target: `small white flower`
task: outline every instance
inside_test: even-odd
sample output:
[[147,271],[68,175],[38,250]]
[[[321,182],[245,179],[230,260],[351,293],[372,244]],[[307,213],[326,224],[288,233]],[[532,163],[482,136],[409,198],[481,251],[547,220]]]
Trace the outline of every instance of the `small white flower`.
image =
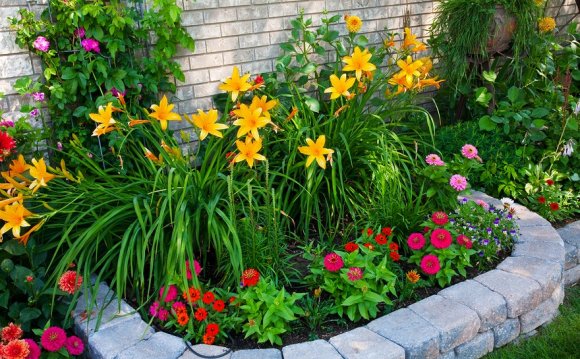
[[575,115],[578,115],[580,112],[580,98],[579,100],[576,104],[574,111],[573,111]]
[[514,201],[510,198],[504,197],[503,199],[502,197],[500,201],[505,205],[503,206],[508,205],[510,206],[514,204]]
[[575,142],[573,139],[569,139],[563,147],[562,154],[563,156],[570,157],[574,151],[574,148]]

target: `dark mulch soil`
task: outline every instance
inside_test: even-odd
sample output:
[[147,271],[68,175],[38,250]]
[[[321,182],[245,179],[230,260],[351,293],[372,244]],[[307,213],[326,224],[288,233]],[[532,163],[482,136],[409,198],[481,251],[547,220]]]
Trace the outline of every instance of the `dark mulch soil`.
[[560,221],[553,222],[551,223],[554,228],[557,229],[561,228],[567,225],[576,221],[580,220],[580,212],[578,215],[577,213],[574,217],[570,218]]

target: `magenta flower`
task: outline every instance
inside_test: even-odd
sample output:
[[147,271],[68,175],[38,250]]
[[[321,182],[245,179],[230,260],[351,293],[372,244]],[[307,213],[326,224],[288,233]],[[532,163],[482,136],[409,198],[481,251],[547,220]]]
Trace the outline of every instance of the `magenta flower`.
[[149,314],[153,317],[157,317],[159,311],[160,305],[160,303],[156,301],[150,306],[149,310]]
[[429,275],[433,275],[437,273],[440,269],[440,263],[438,257],[432,254],[430,254],[423,257],[420,264],[421,268],[425,273]]
[[66,333],[62,328],[53,326],[46,329],[43,333],[41,337],[41,343],[42,347],[48,351],[52,352],[56,352],[64,346],[67,339]]
[[57,142],[57,148],[59,151],[63,149],[63,146],[61,142]]
[[37,50],[42,52],[46,52],[48,51],[50,47],[50,43],[46,38],[42,36],[38,36],[34,42],[33,43],[33,47]]
[[14,127],[14,121],[11,119],[2,119],[0,122],[0,126],[7,127]]
[[454,174],[450,179],[450,180],[449,184],[457,191],[462,191],[466,189],[467,187],[467,182],[466,178],[458,174]]
[[472,247],[472,243],[469,237],[466,236],[462,234],[460,234],[456,239],[459,245],[463,246],[468,249],[471,249]]
[[[202,269],[200,263],[196,260],[194,260],[194,268],[196,276],[198,276],[200,273]],[[189,261],[186,261],[186,271],[187,279],[190,280],[192,279],[192,274]]]
[[357,267],[351,267],[348,272],[347,275],[349,280],[354,282],[355,281],[362,279],[363,275],[363,272],[361,268]]
[[485,210],[489,210],[489,204],[486,202],[480,199],[479,199],[475,201],[477,205],[478,205],[485,209]]
[[430,239],[431,239],[431,243],[435,248],[439,249],[443,249],[447,248],[451,245],[452,241],[452,238],[451,233],[444,229],[439,228],[432,231]]
[[39,109],[36,108],[34,109],[29,113],[32,118],[36,118],[40,113]]
[[423,248],[425,244],[425,239],[423,235],[423,234],[416,232],[409,235],[407,242],[409,247],[413,250],[419,250]]
[[69,354],[77,356],[82,354],[84,351],[84,344],[80,338],[76,336],[71,336],[66,339],[66,341],[64,345]]
[[425,159],[427,164],[435,166],[444,166],[445,164],[438,155],[434,154],[429,154]]
[[90,52],[100,53],[99,43],[97,40],[93,39],[85,39],[81,41],[81,44],[85,51]]
[[158,319],[164,322],[167,321],[167,320],[169,316],[169,312],[168,310],[164,308],[160,308],[158,312],[157,317]]
[[41,355],[41,350],[37,343],[31,339],[24,339],[24,340],[28,345],[29,349],[29,353],[26,359],[39,359]]
[[176,312],[180,310],[186,309],[186,305],[182,302],[180,301],[176,301],[178,302],[173,303],[172,308]]
[[81,28],[77,28],[74,32],[74,36],[77,37],[81,38],[81,39],[85,37],[86,33],[84,27],[79,27]]
[[36,92],[31,94],[33,95],[32,96],[35,101],[39,102],[43,102],[45,99],[45,94],[42,92]]
[[[176,300],[178,295],[177,287],[174,285],[170,285],[166,291],[165,287],[161,287],[161,288],[159,292],[159,297],[162,298],[162,301],[168,302],[172,302]],[[165,294],[165,298],[163,299],[163,298],[164,293]]]
[[446,213],[444,212],[439,211],[433,213],[431,218],[433,222],[437,225],[442,226],[448,223],[448,217]]
[[478,155],[478,151],[476,147],[470,144],[466,144],[462,147],[461,151],[462,155],[466,158],[469,159],[473,159],[477,157]]
[[111,94],[115,97],[119,97],[119,95],[125,96],[126,94],[126,90],[122,92],[121,92],[117,89],[114,87],[112,88],[111,89]]
[[344,263],[342,259],[338,254],[333,252],[326,255],[324,259],[324,265],[327,270],[331,272],[335,272],[340,270],[344,265]]

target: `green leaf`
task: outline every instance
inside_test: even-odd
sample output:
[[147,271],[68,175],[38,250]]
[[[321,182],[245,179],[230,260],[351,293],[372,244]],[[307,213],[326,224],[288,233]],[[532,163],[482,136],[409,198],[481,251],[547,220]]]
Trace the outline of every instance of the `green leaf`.
[[433,197],[437,192],[438,191],[434,188],[432,187],[428,189],[426,193],[426,196],[429,198]]
[[540,107],[541,108],[536,108],[532,111],[531,116],[531,117],[536,118],[542,118],[549,114],[550,111],[548,109]]
[[481,117],[479,121],[479,126],[481,130],[490,131],[491,131],[495,130],[496,126],[496,124],[495,122],[491,120],[491,117],[486,115],[486,116]]
[[352,295],[343,301],[342,306],[349,306],[362,302],[362,295],[358,294],[356,295]]
[[475,98],[476,102],[485,107],[486,107],[490,104],[489,103],[492,98],[492,94],[488,92],[487,88],[483,87],[479,87],[481,88],[476,89]]
[[2,249],[10,254],[14,256],[19,256],[26,253],[26,247],[22,244],[20,243],[16,240],[12,239],[12,240],[7,241],[2,245]]
[[0,293],[0,307],[7,309],[8,309],[9,300],[10,296],[8,291],[7,291]]
[[371,301],[375,303],[379,303],[384,301],[384,298],[380,295],[376,293],[369,291],[367,291],[363,296],[365,300]]
[[537,119],[532,122],[532,123],[535,128],[540,129],[544,126],[546,122],[545,120]]
[[318,113],[320,110],[320,104],[318,100],[309,96],[304,96],[304,101],[306,105],[312,111],[316,113]]
[[483,75],[482,75],[485,80],[491,83],[494,83],[497,77],[497,74],[493,71],[489,70],[491,71],[483,71]]
[[523,90],[520,89],[514,86],[515,87],[511,87],[508,91],[508,99],[512,102],[510,103],[514,104],[519,101],[523,98]]
[[567,126],[568,128],[575,131],[578,130],[579,127],[577,118],[571,117],[570,117],[568,121]]
[[282,43],[281,45],[280,43],[280,48],[285,51],[289,52],[293,52],[295,50],[293,45],[290,43]]
[[547,137],[545,133],[542,131],[532,131],[530,134],[530,140],[536,142],[542,141],[543,140]]
[[363,35],[359,35],[355,40],[355,42],[358,46],[362,47],[366,47],[367,46],[369,41],[367,37]]
[[20,321],[24,323],[29,322],[41,316],[42,312],[39,309],[35,308],[24,308],[20,313]]

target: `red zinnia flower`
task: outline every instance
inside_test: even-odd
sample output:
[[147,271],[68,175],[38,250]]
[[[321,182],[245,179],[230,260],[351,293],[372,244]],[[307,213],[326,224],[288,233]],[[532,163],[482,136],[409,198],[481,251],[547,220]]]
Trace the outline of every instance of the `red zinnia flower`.
[[213,337],[217,336],[217,335],[219,332],[219,325],[215,323],[211,323],[207,325],[206,330],[206,334]]
[[76,272],[68,270],[62,275],[59,280],[59,287],[61,290],[70,294],[74,294],[81,286],[83,282],[83,277]]
[[215,339],[215,337],[205,334],[202,339],[204,344],[208,345],[212,345],[214,343]]
[[396,262],[400,260],[400,254],[396,251],[391,251],[390,254],[391,259]]
[[467,248],[467,249],[471,249],[472,247],[472,243],[469,237],[466,236],[462,234],[458,236],[456,240],[457,240],[458,244]]
[[17,325],[11,322],[7,326],[2,329],[1,333],[1,337],[4,342],[9,342],[15,340],[20,339],[23,333],[23,332],[19,325]]
[[223,300],[215,300],[213,303],[213,309],[218,312],[222,312],[225,308],[225,304]]
[[1,353],[1,358],[6,359],[25,359],[30,353],[29,347],[28,343],[24,340],[13,340],[8,343],[1,348],[2,349]]
[[380,245],[383,245],[387,243],[387,239],[385,235],[381,234],[377,234],[379,235],[375,236],[375,242]]
[[390,236],[392,233],[392,229],[390,227],[386,227],[381,230],[382,234],[386,236]]
[[551,179],[547,179],[546,182],[547,185],[550,186],[554,185],[555,182]]
[[254,82],[256,85],[261,84],[265,81],[264,80],[262,76],[261,75],[257,75],[254,81]]
[[242,274],[242,285],[248,287],[255,286],[258,282],[260,278],[260,275],[258,271],[252,268],[245,270]]
[[412,233],[408,238],[407,242],[409,247],[413,250],[419,250],[424,247],[425,243],[425,239],[423,235],[424,234],[419,233],[415,232],[417,233]]
[[230,304],[234,302],[236,298],[234,297],[236,296],[232,296],[229,298],[229,302]]
[[356,243],[352,242],[347,242],[344,247],[347,252],[351,253],[357,250],[359,247]]
[[423,229],[423,233],[425,233],[429,232],[429,231],[431,228],[427,226],[426,225]]
[[370,243],[366,243],[363,245],[367,248],[372,251],[373,249],[374,251],[374,246]]
[[398,251],[399,247],[397,243],[391,242],[389,244],[389,250],[394,251]]
[[194,315],[196,320],[200,321],[204,320],[207,316],[207,311],[203,308],[200,307],[199,309],[198,307]]
[[551,202],[550,205],[550,209],[553,211],[557,211],[559,208],[559,204],[555,202]]
[[8,133],[0,131],[0,162],[2,162],[4,158],[9,156],[10,155],[12,150],[16,147],[16,143],[15,141]]
[[67,337],[65,332],[62,328],[53,326],[46,329],[43,333],[41,337],[41,344],[44,349],[51,352],[55,352],[61,349],[64,345],[66,341]]
[[440,263],[438,257],[434,255],[430,254],[425,256],[424,256],[420,264],[421,268],[425,273],[429,275],[433,275],[437,273],[440,269]]
[[331,272],[335,272],[340,270],[344,265],[344,263],[342,259],[338,254],[333,252],[326,255],[324,259],[324,265],[327,270]]
[[543,196],[539,196],[538,198],[538,202],[542,204],[546,203],[546,198]]
[[435,248],[442,249],[448,248],[451,244],[452,242],[452,238],[451,234],[447,230],[438,228],[440,229],[435,229],[431,234],[431,243]]
[[373,231],[371,228],[368,228],[364,231],[366,231],[367,236],[369,236],[369,237],[373,235],[374,232]]
[[73,355],[77,356],[82,354],[84,350],[84,344],[81,339],[75,336],[71,336],[66,340],[65,344],[65,347],[68,352],[72,355]]
[[211,292],[206,292],[203,297],[202,300],[205,304],[210,304],[214,302],[215,298],[214,294]]
[[437,225],[442,226],[448,223],[448,217],[446,213],[444,212],[438,211],[440,212],[435,212],[433,213],[431,218],[433,222]]
[[182,297],[184,300],[188,300],[191,303],[193,303],[199,300],[201,296],[201,294],[199,290],[192,287],[191,287],[187,290],[189,291],[185,291],[182,293]]

